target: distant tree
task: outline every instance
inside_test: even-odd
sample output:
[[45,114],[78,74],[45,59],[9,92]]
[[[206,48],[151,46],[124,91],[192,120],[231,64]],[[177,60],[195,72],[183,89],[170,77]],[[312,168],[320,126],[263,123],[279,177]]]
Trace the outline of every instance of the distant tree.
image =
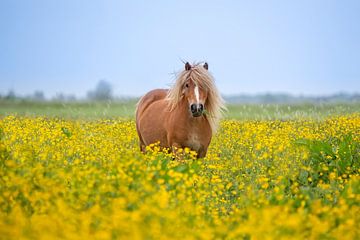
[[43,91],[38,90],[37,89],[34,93],[32,98],[37,101],[43,101],[45,100],[45,96]]
[[62,93],[56,93],[56,94],[53,98],[54,101],[58,101],[61,102],[65,101],[65,95]]
[[97,85],[95,89],[96,90],[90,91],[87,93],[87,97],[92,100],[107,100],[112,99],[112,87],[110,83],[105,80],[100,80]]
[[77,99],[75,95],[74,94],[70,94],[65,96],[66,101],[72,102],[70,101],[76,101]]
[[5,99],[12,100],[16,99],[16,95],[14,91],[15,90],[10,89],[6,95],[5,94]]
[[76,101],[76,96],[71,94],[67,95],[62,93],[57,93],[53,98],[54,101],[63,102],[67,102]]

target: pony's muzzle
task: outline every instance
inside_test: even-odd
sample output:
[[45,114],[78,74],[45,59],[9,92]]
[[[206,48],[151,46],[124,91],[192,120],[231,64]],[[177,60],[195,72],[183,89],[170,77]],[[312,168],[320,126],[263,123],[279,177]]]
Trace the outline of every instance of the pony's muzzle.
[[197,117],[201,116],[204,110],[204,108],[203,104],[190,104],[192,105],[190,106],[191,112],[193,117]]

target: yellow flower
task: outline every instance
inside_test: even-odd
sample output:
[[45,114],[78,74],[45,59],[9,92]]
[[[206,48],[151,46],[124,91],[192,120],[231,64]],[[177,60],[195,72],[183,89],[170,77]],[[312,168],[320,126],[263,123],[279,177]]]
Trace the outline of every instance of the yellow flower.
[[[196,153],[188,148],[175,150],[182,155],[176,159],[170,149],[162,149],[159,142],[148,145],[145,154],[140,153],[134,119],[114,119],[96,120],[9,116],[0,118],[0,236],[5,239],[25,239],[29,238],[50,239],[208,239],[261,239],[265,237],[271,239],[318,239],[322,238],[337,239],[355,239],[358,234],[356,230],[360,208],[356,204],[360,199],[356,191],[359,185],[360,171],[354,164],[345,169],[329,164],[330,157],[325,150],[318,166],[314,168],[308,161],[314,161],[312,152],[296,141],[306,139],[310,142],[343,139],[352,133],[349,149],[360,145],[360,114],[315,119],[303,118],[288,120],[221,120],[219,131],[212,139],[205,159],[196,159]],[[336,157],[333,161],[338,160],[341,154],[334,143],[329,141]]]

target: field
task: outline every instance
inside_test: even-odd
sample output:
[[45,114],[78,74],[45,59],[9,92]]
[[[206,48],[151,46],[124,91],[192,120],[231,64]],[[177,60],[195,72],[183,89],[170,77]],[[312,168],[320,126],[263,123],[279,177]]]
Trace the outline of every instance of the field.
[[[0,100],[0,116],[14,115],[31,116],[39,116],[58,117],[70,119],[106,119],[119,117],[133,119],[135,115],[135,110],[136,100],[131,99],[118,102],[114,101],[94,102],[71,102],[67,103],[57,102],[34,102],[22,100],[10,101]],[[248,120],[273,120],[304,119],[321,120],[330,116],[338,116],[351,114],[360,112],[360,102],[353,103],[321,104],[306,104],[288,105],[266,104],[259,105],[251,104],[242,104],[244,105],[232,104],[227,106],[229,111],[225,113],[225,118],[229,119]]]
[[312,105],[230,105],[229,110],[211,144],[206,158],[197,160],[194,153],[187,149],[174,160],[172,154],[160,150],[156,144],[148,148],[148,154],[140,154],[134,121],[134,101],[123,103],[67,103],[0,102],[0,239],[360,239],[360,104]]

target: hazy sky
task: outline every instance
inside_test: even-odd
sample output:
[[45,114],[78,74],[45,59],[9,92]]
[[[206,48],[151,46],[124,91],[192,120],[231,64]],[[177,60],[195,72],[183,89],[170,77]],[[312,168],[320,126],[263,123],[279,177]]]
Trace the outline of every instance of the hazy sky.
[[113,84],[116,95],[130,95],[139,96],[152,89],[168,87],[174,78],[173,73],[183,68],[181,60],[194,61],[207,61],[222,94],[278,92],[284,92],[296,94],[324,95],[343,91],[351,93],[360,92],[360,1],[313,0],[309,1],[268,1],[210,1],[145,1],[33,0],[1,0],[0,5],[0,93],[4,95],[10,88],[19,94],[30,94],[37,90],[43,90],[48,98],[60,92],[85,96],[87,91],[94,88],[99,79],[105,79]]

